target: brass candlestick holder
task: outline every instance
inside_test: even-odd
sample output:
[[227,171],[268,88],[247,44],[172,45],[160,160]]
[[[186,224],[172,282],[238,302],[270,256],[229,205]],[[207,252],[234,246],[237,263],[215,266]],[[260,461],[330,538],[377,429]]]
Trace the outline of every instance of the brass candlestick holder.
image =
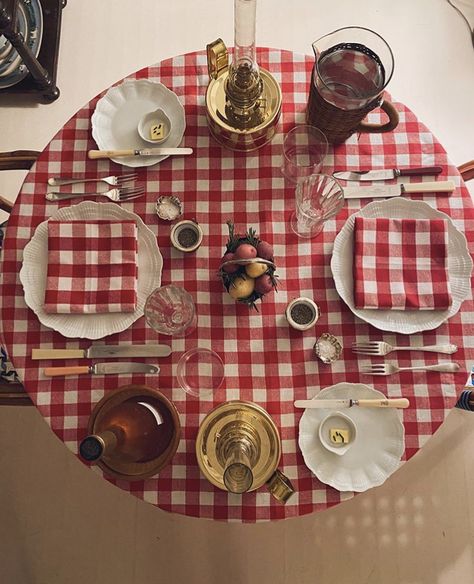
[[222,40],[218,39],[207,46],[208,69],[210,80],[206,95],[206,113],[211,134],[220,143],[231,150],[246,151],[255,150],[267,144],[274,135],[281,111],[282,97],[281,90],[277,82],[269,72],[259,67],[256,61],[255,42],[256,0],[234,0],[235,44],[233,59],[230,65],[226,46]]

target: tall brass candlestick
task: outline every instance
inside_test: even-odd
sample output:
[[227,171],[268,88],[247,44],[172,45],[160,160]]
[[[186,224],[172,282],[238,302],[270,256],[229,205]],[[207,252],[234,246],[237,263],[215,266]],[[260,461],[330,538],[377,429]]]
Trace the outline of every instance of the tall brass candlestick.
[[206,94],[206,112],[211,133],[218,142],[233,150],[248,151],[258,149],[270,141],[274,135],[281,111],[282,96],[279,85],[271,74],[258,66],[256,61],[255,40],[256,16],[256,0],[234,0],[235,47],[231,65],[229,67],[227,48],[222,40],[218,39],[207,46],[209,75],[211,79]]

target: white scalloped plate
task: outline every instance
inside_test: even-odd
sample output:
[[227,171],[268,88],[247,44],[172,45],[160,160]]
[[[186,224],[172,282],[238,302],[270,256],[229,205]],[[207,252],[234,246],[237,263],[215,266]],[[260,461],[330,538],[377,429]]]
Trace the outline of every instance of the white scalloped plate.
[[[401,458],[405,449],[404,430],[399,411],[387,408],[364,408],[356,406],[341,411],[351,419],[356,427],[357,435],[353,445],[342,456],[327,450],[321,443],[318,433],[320,423],[330,413],[336,413],[337,409],[306,409],[301,418],[299,426],[299,445],[306,465],[316,476],[321,481],[340,491],[350,491],[361,492],[381,484],[399,467]],[[322,390],[314,399],[374,399],[387,398],[382,393],[364,384],[355,384],[343,382]]]
[[[439,211],[422,201],[414,201],[402,198],[371,202],[349,218],[335,239],[331,263],[331,268],[337,292],[355,315],[380,330],[406,334],[435,329],[459,311],[462,303],[470,294],[470,282],[473,264],[464,234],[458,230],[449,216]],[[444,310],[381,310],[356,308],[354,303],[353,258],[353,231],[356,216],[376,218],[383,217],[387,218],[442,219],[447,220],[449,240],[448,249],[448,271],[452,300],[451,308]]]
[[[92,127],[92,136],[100,150],[113,150],[150,148],[150,144],[141,138],[138,132],[138,127],[140,120],[145,114],[160,108],[166,113],[171,123],[170,133],[166,140],[160,143],[158,147],[179,147],[185,131],[185,115],[184,108],[176,94],[161,83],[144,79],[138,80],[128,80],[117,86],[112,87],[97,103],[96,107],[91,119]],[[151,166],[163,160],[168,156],[136,157],[110,158],[116,163],[131,167]]]
[[137,307],[133,313],[84,314],[48,314],[43,309],[47,274],[48,248],[48,238],[47,221],[42,222],[36,229],[32,238],[24,248],[23,260],[20,276],[24,291],[26,304],[33,310],[42,324],[59,332],[65,337],[74,338],[98,339],[125,330],[143,315],[146,299],[153,290],[161,285],[161,276],[163,261],[155,235],[143,222],[139,216],[113,203],[99,203],[87,201],[57,210],[51,218],[59,220],[94,220],[101,219],[116,220],[133,219],[137,222],[138,255]]

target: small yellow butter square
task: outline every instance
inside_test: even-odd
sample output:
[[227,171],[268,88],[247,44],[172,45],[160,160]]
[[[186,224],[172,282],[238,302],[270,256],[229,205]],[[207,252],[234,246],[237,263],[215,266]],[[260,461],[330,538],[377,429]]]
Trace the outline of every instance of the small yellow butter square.
[[350,439],[350,437],[349,430],[345,429],[338,429],[334,428],[336,429],[330,429],[330,441],[335,444],[345,444],[349,443]]
[[150,130],[150,138],[153,140],[158,140],[163,138],[164,134],[164,125],[161,123],[157,124],[152,124]]

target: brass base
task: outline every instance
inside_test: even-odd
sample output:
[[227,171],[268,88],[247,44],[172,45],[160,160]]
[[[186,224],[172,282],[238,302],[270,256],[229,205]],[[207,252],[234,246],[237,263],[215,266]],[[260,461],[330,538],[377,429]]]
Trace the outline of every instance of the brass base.
[[275,472],[281,456],[281,444],[279,434],[275,424],[267,412],[259,406],[251,402],[235,401],[229,401],[218,406],[208,414],[201,424],[196,441],[196,453],[199,466],[203,474],[212,484],[221,489],[227,490],[224,481],[224,468],[221,453],[227,437],[231,433],[234,438],[238,434],[242,435],[242,440],[252,441],[258,451],[254,457],[252,470],[253,480],[250,491],[256,490],[267,482]]
[[237,128],[230,119],[226,111],[226,83],[230,73],[226,70],[216,78],[211,80],[208,86],[206,94],[206,112],[211,135],[220,143],[231,150],[242,151],[251,151],[261,148],[273,138],[281,114],[282,96],[280,86],[269,72],[261,68],[259,70],[263,85],[261,100],[263,111],[263,121],[254,127],[248,128]]

